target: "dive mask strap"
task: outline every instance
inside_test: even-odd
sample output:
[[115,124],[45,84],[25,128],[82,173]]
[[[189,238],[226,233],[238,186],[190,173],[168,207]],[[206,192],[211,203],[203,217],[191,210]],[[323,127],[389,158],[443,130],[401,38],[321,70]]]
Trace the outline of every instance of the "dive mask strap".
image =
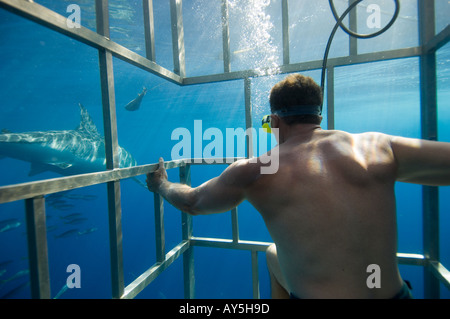
[[315,115],[320,116],[321,114],[321,106],[319,105],[303,105],[299,106],[290,106],[289,109],[286,108],[279,110],[276,111],[273,113],[281,117],[293,116],[308,115]]
[[[301,105],[303,106],[290,106],[289,109],[284,109],[273,112],[280,117],[296,116],[307,115],[312,115],[321,116],[321,105],[315,105],[307,106]],[[262,120],[262,124],[263,130],[267,133],[272,134],[271,125],[271,115],[265,115]]]

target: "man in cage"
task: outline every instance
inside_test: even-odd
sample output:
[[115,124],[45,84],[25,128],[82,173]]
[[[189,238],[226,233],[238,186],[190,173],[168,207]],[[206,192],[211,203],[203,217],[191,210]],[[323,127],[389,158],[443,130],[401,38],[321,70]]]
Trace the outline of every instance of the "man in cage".
[[321,115],[322,95],[321,88],[310,78],[295,73],[274,86],[270,94],[271,115],[263,121],[264,126],[275,133],[278,144],[272,152],[277,151],[279,163],[278,171],[262,175],[261,170],[267,162],[263,155],[257,162],[247,159],[238,161],[231,165],[220,175],[195,188],[169,182],[161,159],[157,170],[147,176],[147,184],[150,191],[159,193],[170,203],[181,210],[192,215],[202,215],[227,212],[247,199],[261,214],[275,244],[267,249],[267,258],[273,298],[412,298],[410,290],[399,274],[396,254],[397,250],[396,207],[394,185],[396,181],[437,186],[450,184],[450,143],[444,143],[391,136],[379,133],[350,134],[342,131],[321,130]]

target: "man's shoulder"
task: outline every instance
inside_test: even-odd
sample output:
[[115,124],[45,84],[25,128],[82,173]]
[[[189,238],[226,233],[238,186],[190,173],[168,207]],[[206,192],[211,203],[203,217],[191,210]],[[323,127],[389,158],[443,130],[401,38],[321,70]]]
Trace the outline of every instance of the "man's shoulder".
[[336,131],[329,131],[329,136],[338,140],[343,141],[348,141],[353,143],[357,143],[361,142],[365,144],[369,143],[373,145],[375,144],[387,146],[391,143],[392,136],[379,132],[371,132],[353,133],[342,131],[334,130]]
[[374,131],[370,131],[358,133],[351,133],[347,131],[339,130],[324,130],[323,132],[331,136],[338,136],[345,137],[343,136],[350,137],[354,137],[371,138],[369,137],[375,138],[373,137],[381,138],[385,138],[390,137],[390,136],[384,133]]
[[224,173],[228,181],[234,184],[238,183],[244,186],[248,185],[252,183],[259,178],[260,170],[260,165],[259,161],[255,161],[255,159],[240,159],[231,164],[225,171]]

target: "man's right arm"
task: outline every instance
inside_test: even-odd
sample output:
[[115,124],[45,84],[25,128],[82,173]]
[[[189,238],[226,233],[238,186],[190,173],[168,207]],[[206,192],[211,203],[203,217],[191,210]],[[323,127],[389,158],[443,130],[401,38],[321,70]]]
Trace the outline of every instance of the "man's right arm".
[[433,186],[441,186],[450,185],[450,143],[439,142],[399,137],[391,137],[391,145],[397,164],[397,181]]

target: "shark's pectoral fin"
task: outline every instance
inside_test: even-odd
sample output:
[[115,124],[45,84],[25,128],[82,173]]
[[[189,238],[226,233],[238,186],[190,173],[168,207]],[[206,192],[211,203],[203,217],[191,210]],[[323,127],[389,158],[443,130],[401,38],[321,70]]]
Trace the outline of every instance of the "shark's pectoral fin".
[[57,163],[40,164],[36,163],[32,163],[30,171],[28,175],[30,177],[43,173],[47,171],[51,171],[52,170],[51,166],[54,166],[59,168],[60,169],[64,170],[69,168],[73,166],[73,164],[64,162],[55,162]]
[[56,163],[50,163],[50,165],[56,166],[60,168],[61,169],[67,169],[73,166],[73,164],[64,162],[60,162]]
[[28,175],[30,177],[40,174],[49,170],[47,166],[45,165],[34,163],[32,163],[31,166],[30,171]]

